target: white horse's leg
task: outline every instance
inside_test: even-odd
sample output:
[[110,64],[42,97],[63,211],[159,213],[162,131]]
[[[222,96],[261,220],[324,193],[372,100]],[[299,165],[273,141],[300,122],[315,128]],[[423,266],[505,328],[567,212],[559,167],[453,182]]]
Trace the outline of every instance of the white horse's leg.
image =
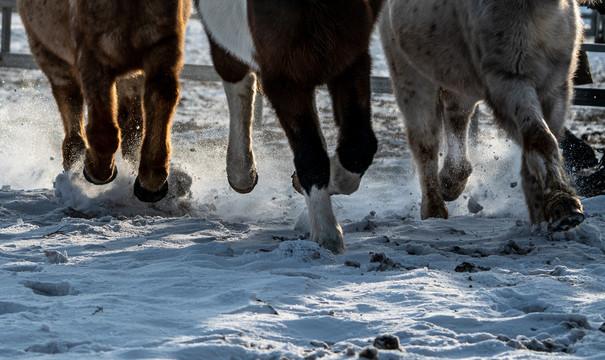
[[317,242],[323,247],[335,253],[342,253],[346,251],[342,230],[333,213],[330,195],[330,191],[324,187],[322,189],[312,186],[310,193],[304,192],[306,202],[308,209],[310,221],[310,227],[311,241]]
[[465,188],[469,177],[472,171],[472,165],[470,161],[467,146],[467,140],[469,124],[470,119],[476,104],[475,100],[462,98],[448,91],[442,91],[442,97],[444,113],[443,120],[448,150],[441,170],[439,174],[443,196],[446,201],[452,201],[458,198]]
[[415,70],[412,66],[407,63],[392,34],[388,17],[388,12],[384,12],[380,28],[384,51],[389,65],[396,98],[399,107],[403,114],[409,144],[419,177],[422,194],[421,209],[421,218],[448,218],[448,211],[443,198],[438,173],[438,162],[440,142],[440,136],[442,125],[437,113],[438,95],[438,87]]
[[227,173],[229,183],[233,189],[240,193],[248,193],[253,190],[258,180],[252,144],[252,135],[251,137],[253,119],[256,77],[251,71],[240,82],[234,83],[224,81],[223,84],[228,103],[230,119],[228,148],[227,151]]
[[[545,120],[543,112],[543,106],[535,89],[526,83],[518,80],[505,78],[496,74],[488,74],[487,81],[489,85],[490,100],[497,119],[522,146],[522,167],[521,172],[523,188],[532,223],[537,224],[545,220],[553,230],[566,230],[576,226],[584,220],[581,203],[565,179],[561,163],[561,157],[556,139]],[[553,109],[547,109],[550,116],[554,115]],[[562,120],[552,120],[556,122]]]

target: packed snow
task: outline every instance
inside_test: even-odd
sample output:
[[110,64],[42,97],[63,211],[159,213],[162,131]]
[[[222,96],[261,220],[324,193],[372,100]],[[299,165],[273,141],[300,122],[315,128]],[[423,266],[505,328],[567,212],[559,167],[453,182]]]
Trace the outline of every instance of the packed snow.
[[[373,96],[373,123],[380,142],[378,154],[355,195],[333,197],[335,213],[345,233],[346,253],[337,256],[307,240],[309,232],[304,199],[291,187],[292,157],[277,119],[268,106],[255,128],[254,140],[260,180],[254,192],[243,196],[229,189],[225,169],[228,111],[221,83],[182,80],[182,98],[173,122],[170,195],[157,204],[142,204],[131,194],[136,167],[118,158],[119,177],[110,185],[96,186],[85,182],[79,169],[64,174],[61,164],[62,124],[48,84],[42,72],[2,68],[0,76],[0,358],[66,359],[419,359],[442,358],[471,359],[605,359],[605,196],[582,199],[587,219],[577,230],[553,234],[529,224],[520,184],[520,149],[493,126],[488,109],[482,108],[478,143],[470,152],[475,167],[464,195],[449,205],[451,219],[420,221],[418,181],[407,146],[401,115],[391,94]],[[185,63],[210,64],[205,39],[199,21],[192,19],[188,27]],[[570,128],[585,132],[603,130],[604,109],[574,107]],[[317,103],[322,125],[332,152],[336,139],[328,93],[317,91]],[[29,52],[18,16],[13,16],[12,52]],[[375,75],[387,75],[377,37],[372,44]],[[590,57],[596,75],[601,75],[602,59]]]

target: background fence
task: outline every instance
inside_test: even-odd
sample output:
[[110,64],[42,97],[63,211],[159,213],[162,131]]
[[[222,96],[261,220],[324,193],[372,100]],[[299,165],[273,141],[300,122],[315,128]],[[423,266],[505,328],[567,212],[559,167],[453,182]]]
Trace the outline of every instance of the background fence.
[[[0,67],[28,69],[37,69],[38,67],[31,55],[10,53],[11,25],[12,14],[16,9],[16,0],[0,0],[0,7],[2,10],[2,25],[0,57]],[[605,89],[596,88],[576,87],[575,92],[574,104],[588,106],[605,106]],[[222,81],[212,66],[201,65],[185,64],[181,73],[181,78],[186,79],[202,81]],[[371,77],[371,88],[373,93],[385,93],[389,94],[393,93],[391,85],[390,79],[386,77]],[[603,32],[602,26],[603,22],[602,17],[594,10],[590,13],[585,13],[585,17],[590,19],[591,27],[587,34],[597,37]],[[589,43],[582,44],[582,49],[591,52],[605,52],[605,44]],[[262,119],[262,96],[257,96],[255,106],[255,111],[259,116],[254,117],[259,120]]]

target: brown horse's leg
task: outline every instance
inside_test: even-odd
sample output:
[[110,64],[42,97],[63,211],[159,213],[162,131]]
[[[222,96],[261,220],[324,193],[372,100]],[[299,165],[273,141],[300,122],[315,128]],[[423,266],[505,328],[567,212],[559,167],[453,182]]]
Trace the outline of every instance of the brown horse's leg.
[[87,180],[95,184],[105,184],[112,181],[116,175],[114,156],[120,144],[120,132],[116,119],[116,108],[115,73],[95,57],[92,51],[83,48],[78,51],[77,57],[78,61],[77,65],[88,110],[88,123],[86,127],[86,135],[89,147],[86,153],[84,173]]
[[255,96],[256,78],[255,74],[251,72],[249,67],[228,53],[209,36],[208,37],[214,67],[223,80],[223,85],[228,102],[230,119],[227,155],[227,175],[230,186],[239,193],[248,193],[254,189],[258,180],[252,144],[253,105]]
[[171,119],[178,101],[180,86],[178,76],[182,63],[181,39],[176,36],[172,39],[163,41],[150,50],[144,61],[145,82],[144,101],[144,132],[141,149],[141,155],[138,176],[135,183],[135,194],[139,200],[147,202],[155,202],[160,200],[167,194],[168,188],[167,179],[168,175],[169,157],[171,152],[170,141],[170,133]]
[[51,85],[52,91],[62,119],[65,134],[62,147],[63,165],[64,170],[70,170],[84,153],[86,148],[86,143],[84,137],[83,98],[79,83],[73,71],[73,68],[69,64],[52,53],[36,38],[34,32],[29,32],[29,37],[30,49],[38,64],[49,80]]
[[314,87],[305,87],[281,77],[268,79],[262,78],[264,91],[274,108],[288,139],[294,155],[294,163],[299,182],[307,203],[311,227],[310,236],[311,240],[336,253],[345,252],[345,247],[342,231],[333,214],[329,190],[330,176],[330,161],[324,145],[318,118],[314,106]]
[[370,74],[371,60],[367,52],[361,56],[344,72],[328,83],[329,90],[332,98],[335,121],[339,129],[339,136],[336,154],[331,158],[330,181],[330,194],[350,194],[357,190],[363,175],[370,165],[377,150],[377,140],[371,126],[370,91]]
[[137,163],[139,159],[140,148],[143,131],[143,115],[142,102],[144,82],[144,77],[141,73],[137,75],[131,76],[119,79],[116,84],[118,100],[118,109],[117,118],[121,133],[121,149],[123,158],[133,164]]

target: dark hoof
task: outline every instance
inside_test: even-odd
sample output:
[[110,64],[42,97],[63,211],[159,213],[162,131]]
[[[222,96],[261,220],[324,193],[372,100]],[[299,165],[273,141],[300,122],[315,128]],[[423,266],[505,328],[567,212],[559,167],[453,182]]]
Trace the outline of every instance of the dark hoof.
[[469,178],[472,172],[472,165],[468,162],[455,167],[446,163],[439,174],[442,196],[445,201],[454,201],[464,192]]
[[116,167],[114,167],[112,176],[107,180],[103,181],[99,181],[94,179],[93,178],[88,172],[86,168],[86,166],[84,166],[83,170],[83,174],[86,180],[91,183],[97,185],[104,185],[109,183],[113,181],[117,176],[118,171]]
[[441,182],[442,194],[444,201],[455,201],[463,192],[465,190],[467,181],[465,180],[461,182],[455,182],[449,177],[442,177]]
[[545,206],[544,212],[548,221],[548,229],[553,232],[566,231],[574,228],[584,221],[585,217],[582,211],[582,206],[579,200],[575,196],[565,193],[554,194],[553,200]]
[[241,194],[247,194],[251,192],[254,189],[258,182],[258,175],[256,172],[253,184],[251,187],[245,189],[241,189],[235,186],[234,185],[228,178],[228,180],[230,187],[235,191]]
[[168,183],[167,180],[159,190],[153,191],[146,189],[142,186],[139,180],[139,178],[137,175],[134,186],[134,193],[137,198],[141,201],[146,202],[158,202],[166,196],[168,192]]
[[291,178],[292,178],[292,185],[293,187],[299,194],[304,195],[303,190],[296,172],[294,172]]
[[548,227],[550,231],[555,232],[559,232],[571,230],[579,225],[584,221],[585,217],[583,213],[578,210],[574,210],[572,213],[554,222],[550,223]]
[[431,218],[437,218],[448,219],[449,216],[447,207],[443,199],[437,194],[433,194],[435,195],[423,196],[421,203],[421,219],[424,220]]

